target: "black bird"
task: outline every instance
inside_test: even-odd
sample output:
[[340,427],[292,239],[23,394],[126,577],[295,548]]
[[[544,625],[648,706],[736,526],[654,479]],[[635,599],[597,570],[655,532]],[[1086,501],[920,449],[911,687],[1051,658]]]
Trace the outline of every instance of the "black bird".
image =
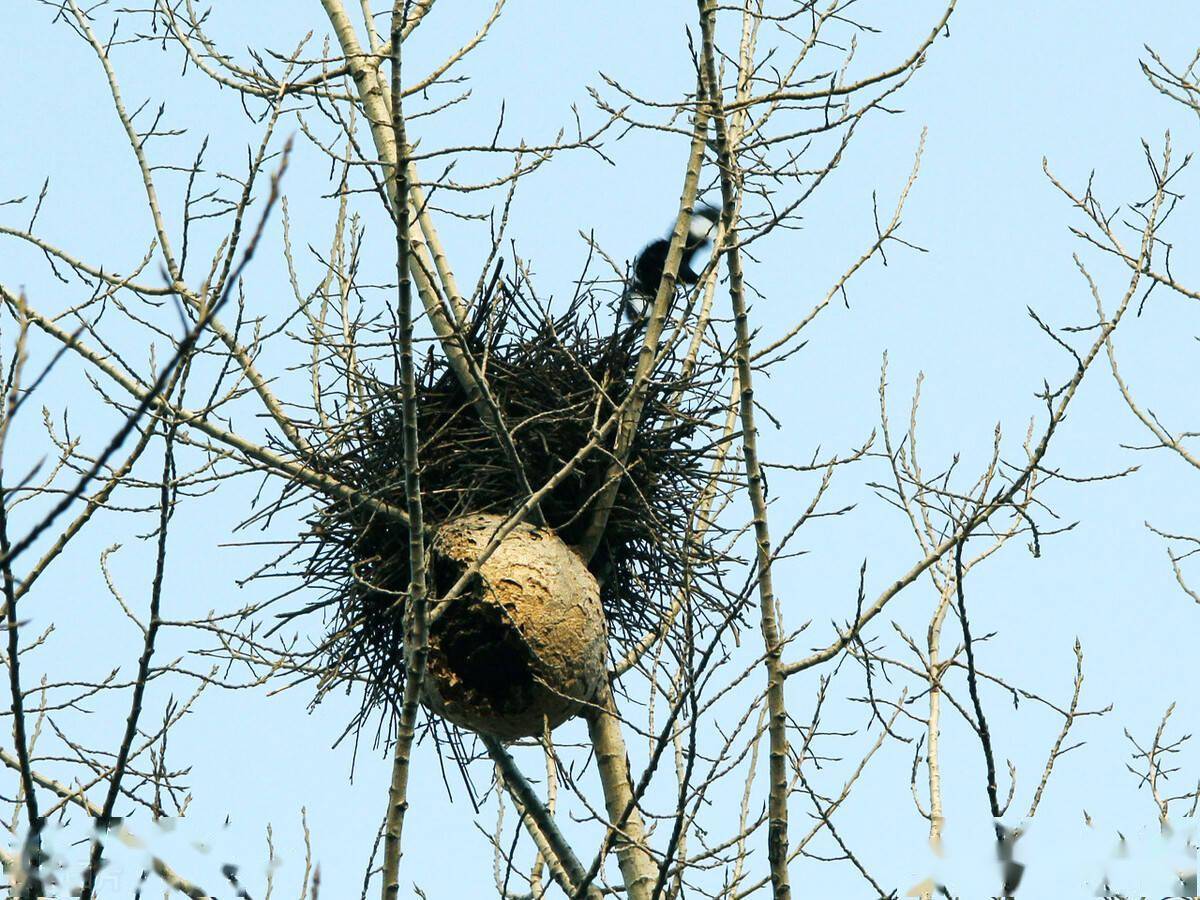
[[[634,261],[632,275],[626,287],[622,300],[623,312],[633,323],[643,323],[648,316],[650,305],[656,296],[663,275],[670,244],[670,237],[658,239],[645,246]],[[704,205],[696,209],[690,222],[677,277],[677,284],[694,285],[699,279],[699,274],[691,267],[692,260],[699,249],[711,241],[720,212],[716,207]]]

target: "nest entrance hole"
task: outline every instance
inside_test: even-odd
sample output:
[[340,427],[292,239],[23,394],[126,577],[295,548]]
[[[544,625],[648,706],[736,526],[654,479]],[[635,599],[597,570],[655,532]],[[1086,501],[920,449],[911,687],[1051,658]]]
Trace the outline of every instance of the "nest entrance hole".
[[[533,703],[536,680],[534,672],[535,657],[500,605],[484,599],[485,584],[477,574],[430,628],[430,666],[441,670],[439,690],[450,704],[489,709],[499,715],[520,714]],[[444,596],[466,568],[460,563],[435,553],[433,563],[433,580],[438,596]]]

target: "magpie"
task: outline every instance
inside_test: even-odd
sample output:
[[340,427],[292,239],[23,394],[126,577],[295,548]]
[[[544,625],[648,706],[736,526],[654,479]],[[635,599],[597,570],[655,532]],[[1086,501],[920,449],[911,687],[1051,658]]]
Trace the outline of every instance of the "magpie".
[[[628,281],[622,299],[622,307],[625,315],[633,324],[641,324],[646,321],[663,276],[666,260],[670,246],[670,237],[658,239],[646,245],[635,259],[631,276]],[[692,267],[692,260],[700,248],[711,242],[721,210],[712,206],[702,205],[696,209],[690,222],[677,277],[677,284],[694,285],[699,279],[699,275]]]

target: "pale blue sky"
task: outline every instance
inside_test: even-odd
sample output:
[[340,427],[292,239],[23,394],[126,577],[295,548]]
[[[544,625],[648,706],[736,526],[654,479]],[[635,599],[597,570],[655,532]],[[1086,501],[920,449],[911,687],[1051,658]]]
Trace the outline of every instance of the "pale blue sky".
[[[803,230],[777,234],[754,248],[755,319],[765,336],[781,333],[811,306],[872,238],[871,191],[888,212],[908,173],[922,128],[929,128],[922,172],[905,212],[906,236],[930,253],[893,248],[852,282],[849,309],[834,306],[812,329],[807,347],[759,389],[759,399],[785,423],[781,432],[764,423],[765,451],[773,460],[796,461],[858,444],[878,421],[879,359],[889,351],[893,426],[905,422],[913,378],[924,371],[922,453],[931,472],[960,452],[965,473],[984,465],[998,421],[1014,459],[1043,381],[1065,381],[1071,363],[1029,320],[1027,304],[1054,326],[1090,323],[1093,303],[1073,264],[1072,211],[1041,172],[1041,157],[1073,188],[1095,170],[1097,191],[1111,206],[1149,194],[1139,138],[1157,150],[1170,127],[1179,157],[1200,145],[1196,119],[1152,91],[1138,69],[1144,42],[1183,65],[1200,43],[1200,17],[1193,2],[964,2],[923,68],[894,104],[905,112],[864,122],[841,169],[808,206]],[[1031,864],[1022,897],[1088,896],[1105,866],[1133,866],[1125,890],[1161,894],[1170,889],[1165,862],[1104,862],[1121,832],[1152,849],[1157,831],[1154,807],[1125,768],[1129,748],[1121,729],[1147,738],[1172,700],[1177,732],[1191,730],[1198,715],[1195,640],[1200,610],[1176,588],[1162,545],[1142,522],[1177,532],[1200,531],[1200,476],[1175,458],[1121,448],[1148,441],[1101,363],[1090,373],[1046,464],[1080,477],[1141,464],[1135,476],[1099,485],[1059,486],[1046,494],[1072,532],[1048,539],[1038,560],[1015,541],[969,580],[975,631],[1000,633],[979,651],[982,666],[1063,703],[1069,699],[1075,637],[1086,651],[1085,707],[1115,706],[1108,717],[1081,721],[1071,737],[1088,741],[1061,762],[1021,854]],[[281,894],[293,894],[302,869],[299,811],[305,805],[326,898],[357,897],[367,853],[383,811],[389,763],[378,747],[360,745],[351,784],[352,746],[331,747],[355,701],[333,697],[309,715],[305,688],[277,696],[209,691],[173,738],[174,764],[191,766],[192,810],[186,825],[153,841],[178,867],[219,894],[215,860],[235,857],[249,875],[262,870],[265,826],[274,824]],[[9,0],[0,11],[0,121],[6,122],[0,200],[35,192],[52,175],[38,233],[83,257],[126,268],[144,254],[150,233],[137,175],[92,52],[36,2]],[[643,94],[669,100],[691,85],[685,29],[696,17],[692,3],[514,1],[469,68],[473,102],[412,130],[431,147],[490,132],[504,98],[507,135],[542,141],[572,122],[570,104],[594,122],[586,89],[602,71]],[[519,190],[510,230],[544,294],[566,294],[584,258],[583,229],[620,260],[669,225],[687,147],[681,138],[639,132],[605,147],[615,166],[586,153],[562,157]],[[830,620],[850,616],[860,561],[868,559],[867,592],[877,593],[918,557],[904,519],[862,485],[887,475],[877,461],[836,479],[828,505],[859,504],[851,516],[818,524],[800,541],[809,554],[781,565],[777,580],[788,626],[814,621],[796,650],[826,643]],[[134,655],[138,634],[117,613],[94,567],[96,554],[115,539],[130,545],[112,566],[131,598],[143,597],[150,576],[129,519],[113,516],[95,525],[26,609],[35,626],[56,619],[55,650],[39,664],[97,674]],[[402,884],[418,883],[431,898],[489,896],[492,859],[455,774],[450,803],[430,747],[418,751]],[[166,125],[190,129],[182,141],[150,147],[160,161],[181,162],[208,133],[213,165],[238,167],[255,136],[232,95],[181,69],[177,50],[142,47],[113,53],[129,106],[167,100]],[[168,618],[234,608],[264,588],[233,585],[262,561],[260,551],[216,549],[245,513],[251,480],[219,492],[178,516],[166,598]],[[875,876],[902,893],[932,866],[907,785],[912,749],[890,745],[877,758],[837,823]],[[1162,292],[1117,334],[1124,372],[1145,403],[1176,429],[1197,428],[1197,310]],[[945,725],[948,858],[941,864],[952,889],[970,897],[993,888],[981,757],[960,720]],[[210,26],[232,54],[262,44],[286,52],[309,30],[328,31],[318,3],[215,1]],[[1024,807],[1059,723],[1025,702],[1016,713],[1005,694],[984,693],[999,754],[1019,765],[1016,807]],[[937,3],[863,2],[856,15],[884,32],[860,35],[854,71],[864,74],[903,58],[938,16]],[[285,184],[301,242],[322,244],[328,232],[327,166],[305,146]],[[0,240],[0,281],[27,289],[33,305],[54,310],[78,298],[78,289],[54,282],[40,256]],[[441,7],[422,28],[408,60],[415,72],[469,35],[481,3]],[[68,365],[40,399],[96,443],[105,432],[75,365]],[[868,897],[867,887],[851,869],[805,861],[792,872],[803,897]],[[922,636],[933,592],[923,581],[898,598],[872,629],[900,654],[889,619]],[[260,312],[283,312],[291,300],[276,253],[266,253],[247,277]],[[485,247],[478,232],[447,218],[443,233],[461,283],[473,285]],[[777,530],[804,508],[816,482],[778,475],[772,482]],[[115,744],[122,702],[62,721],[106,745]],[[816,672],[788,683],[799,719],[809,716]],[[42,453],[35,415],[14,433],[17,455]],[[1170,234],[1194,248],[1200,219],[1184,206]],[[1095,269],[1110,308],[1122,291],[1121,273],[1097,262]],[[207,860],[185,845],[217,833],[228,811],[234,820]],[[1200,284],[1200,270],[1182,245],[1173,260],[1181,281]],[[164,178],[167,215],[178,221],[180,185]],[[1181,776],[1200,776],[1200,754],[1185,745]],[[376,216],[373,249],[386,272],[388,243]],[[151,692],[157,705],[193,685],[179,681]],[[716,798],[718,818],[740,801],[733,788]],[[4,207],[0,222],[23,226],[29,211]],[[839,722],[862,726],[861,710],[844,705]],[[845,673],[843,692],[861,695],[860,675]],[[794,801],[795,830],[808,828],[804,804]],[[496,811],[488,804],[477,821],[490,832]],[[137,876],[131,856],[113,877]],[[833,766],[826,789],[839,787],[843,769]],[[853,764],[862,739],[843,750]],[[1178,190],[1195,193],[1191,172]],[[559,741],[580,737],[572,724]]]

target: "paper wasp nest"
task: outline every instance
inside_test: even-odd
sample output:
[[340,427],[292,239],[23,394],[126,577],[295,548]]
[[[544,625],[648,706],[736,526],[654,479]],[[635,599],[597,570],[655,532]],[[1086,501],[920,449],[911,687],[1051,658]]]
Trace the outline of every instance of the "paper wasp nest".
[[[551,530],[523,524],[511,531],[462,593],[447,606],[430,625],[428,665],[423,690],[426,705],[457,725],[505,740],[541,735],[545,720],[551,729],[578,713],[606,676],[606,628],[597,582],[578,555]],[[476,514],[454,519],[439,529],[431,545],[431,596],[443,595],[492,540],[504,516]]]

